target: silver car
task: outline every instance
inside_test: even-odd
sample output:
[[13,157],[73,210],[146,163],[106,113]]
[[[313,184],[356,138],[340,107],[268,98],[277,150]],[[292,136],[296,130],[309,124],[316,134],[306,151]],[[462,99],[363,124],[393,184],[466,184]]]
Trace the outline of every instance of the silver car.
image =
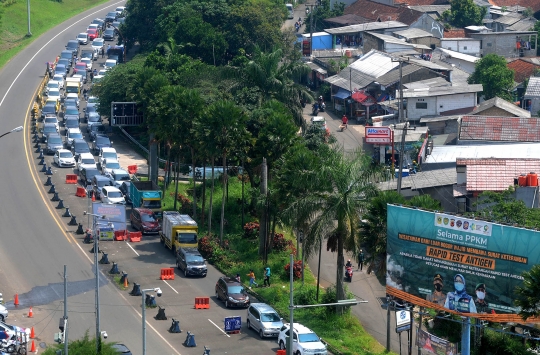
[[283,325],[282,319],[276,311],[270,306],[264,303],[251,303],[247,311],[247,327],[253,329],[259,334],[260,338],[269,337],[278,337],[280,330]]

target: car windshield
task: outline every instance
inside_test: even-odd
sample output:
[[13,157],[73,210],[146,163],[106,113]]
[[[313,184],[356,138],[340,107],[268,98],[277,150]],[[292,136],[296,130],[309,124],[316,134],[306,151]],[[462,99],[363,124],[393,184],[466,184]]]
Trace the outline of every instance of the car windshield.
[[[197,235],[193,233],[180,233],[178,237],[180,243],[196,243],[197,241]],[[161,202],[158,200],[156,200],[157,203]]]
[[47,133],[52,133],[56,132],[56,128],[53,126],[46,126],[47,127],[44,127],[43,132],[46,136]]
[[63,81],[63,76],[58,74],[56,74],[53,76],[53,80],[58,82]]
[[186,257],[186,261],[189,263],[204,263],[204,260],[201,255],[187,254]]
[[153,215],[149,214],[141,214],[141,218],[142,222],[156,222],[156,221]]
[[243,286],[238,286],[234,285],[236,286],[228,286],[228,293],[231,294],[240,294],[244,293],[244,289]]
[[[65,121],[65,127],[68,128],[78,128],[79,126],[78,120],[76,119],[69,119]],[[78,135],[73,134],[75,135],[70,135],[70,138],[83,138],[81,134],[76,134]]]
[[97,137],[96,138],[96,143],[99,144],[109,144],[109,139],[106,137],[99,136]]
[[78,37],[78,39],[87,39],[87,34],[79,34]]
[[87,179],[88,180],[92,179],[93,176],[99,175],[99,171],[94,169],[89,169],[85,170],[85,175]]
[[111,169],[120,169],[120,166],[118,162],[109,162],[111,163],[106,163],[106,168]]
[[87,102],[89,104],[94,104],[98,103],[98,101],[97,97],[90,97]]
[[71,153],[72,152],[60,152],[59,155],[60,158],[71,158],[73,157]]
[[96,113],[91,113],[88,117],[88,122],[98,122],[100,120],[100,116]]
[[49,145],[50,144],[62,144],[62,141],[61,137],[58,136],[54,137],[52,136],[48,138]]
[[98,179],[97,184],[99,187],[103,187],[109,185],[109,181],[107,180],[99,180]]
[[55,81],[50,81],[47,85],[48,88],[51,89],[55,88],[59,88],[59,83]]
[[71,139],[75,139],[80,138],[78,139],[83,139],[83,137],[82,133],[78,132],[79,133],[73,133],[69,134],[69,138]]
[[86,158],[81,160],[81,164],[95,164],[95,160],[91,158]]
[[92,106],[87,106],[86,111],[88,113],[97,112],[96,108],[93,104]]
[[115,66],[117,64],[113,61],[111,62],[106,62],[105,65],[106,67],[110,67],[111,68]]
[[88,145],[84,142],[77,142],[79,143],[75,143],[75,150],[78,151],[89,151]]
[[279,316],[275,313],[262,313],[261,316],[261,321],[266,322],[277,322],[281,320]]
[[56,123],[59,121],[55,118],[57,117],[53,117],[49,116],[44,119],[44,123]]
[[316,334],[314,333],[308,333],[304,334],[298,334],[299,342],[303,343],[312,342],[319,342],[320,340]]
[[122,195],[120,191],[109,191],[109,192],[108,196],[114,198],[118,198],[122,197]]
[[84,63],[80,63],[76,64],[76,69],[83,70],[85,70],[87,67],[88,66]]
[[102,39],[98,39],[100,40],[94,40],[92,44],[92,45],[97,47],[98,45],[99,47],[103,46],[104,42],[104,40]]
[[120,174],[115,174],[115,180],[118,181],[129,181],[130,179],[130,178],[129,174],[119,173]]
[[67,107],[65,114],[68,115],[78,115],[79,113],[78,109],[74,107],[69,107],[68,109]]
[[60,96],[60,92],[58,88],[50,88],[49,91],[49,96]]
[[[160,200],[144,200],[141,206],[142,208],[153,209],[161,208],[161,204]],[[186,242],[181,239],[180,242]],[[196,238],[194,242],[195,244],[196,242]]]
[[72,53],[68,52],[62,52],[60,57],[64,59],[72,60],[70,59],[72,59]]
[[104,159],[108,159],[113,158],[111,159],[117,160],[117,154],[114,152],[103,152],[102,156]]
[[66,47],[66,48],[71,49],[76,49],[78,47],[78,43],[76,42],[69,42]]

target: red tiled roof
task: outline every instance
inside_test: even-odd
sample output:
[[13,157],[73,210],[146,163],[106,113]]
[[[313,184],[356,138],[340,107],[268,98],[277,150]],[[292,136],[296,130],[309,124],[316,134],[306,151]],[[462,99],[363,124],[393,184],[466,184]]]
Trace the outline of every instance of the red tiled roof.
[[499,159],[495,158],[479,159],[462,159],[458,158],[455,165],[466,165],[466,185],[467,191],[502,191],[508,189],[509,186],[514,185],[514,181],[520,174],[528,174],[532,172],[540,173],[540,159]]
[[514,70],[514,81],[518,83],[522,83],[526,79],[532,76],[536,69],[540,68],[540,65],[537,65],[525,60],[521,59],[517,59],[507,64],[507,68]]
[[496,141],[507,142],[540,142],[540,118],[502,117],[476,116],[463,116],[461,120],[459,139],[464,140]]
[[522,6],[528,8],[532,8],[534,12],[536,12],[540,10],[540,1],[538,0],[488,0],[490,4],[502,7],[511,7],[517,5]]
[[400,4],[410,6],[416,6],[435,5],[444,5],[449,4],[449,1],[445,0],[394,0],[395,5],[396,4]]
[[388,21],[392,20],[401,22],[409,25],[415,22],[424,13],[402,6],[393,6],[384,4],[369,0],[359,0],[344,9],[344,15],[352,14],[366,18],[375,21]]
[[451,29],[447,30],[445,29],[443,33],[443,38],[463,38],[467,37],[465,31],[465,29],[461,28],[459,29]]

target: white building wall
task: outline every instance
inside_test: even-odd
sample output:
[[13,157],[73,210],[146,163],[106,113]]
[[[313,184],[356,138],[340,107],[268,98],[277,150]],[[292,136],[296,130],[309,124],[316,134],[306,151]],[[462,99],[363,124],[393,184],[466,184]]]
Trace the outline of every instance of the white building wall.
[[442,112],[459,109],[475,106],[475,93],[467,93],[465,94],[459,94],[440,96],[436,97],[436,104],[437,116]]
[[385,52],[387,53],[391,53],[409,50],[413,50],[414,48],[410,45],[406,44],[400,45],[402,44],[391,43],[385,42]]
[[447,49],[465,54],[476,56],[479,56],[480,52],[480,41],[471,39],[469,40],[465,40],[447,39],[441,38],[441,48]]
[[425,12],[419,19],[411,24],[408,28],[416,28],[424,30],[430,33],[437,38],[442,38],[444,34],[444,25],[434,19]]
[[[476,99],[476,93],[469,93],[465,94],[459,94],[438,96],[434,97],[414,98],[407,98],[407,118],[412,121],[419,120],[421,117],[438,115],[442,112],[476,106],[475,105]],[[428,105],[426,109],[421,108],[424,103]]]
[[[409,120],[418,120],[422,117],[432,115],[437,115],[437,106],[436,108],[437,98],[435,97],[425,97],[423,98],[407,98],[407,116]],[[417,108],[417,103],[427,103],[427,108],[425,109],[421,108]]]
[[458,68],[470,74],[474,73],[475,67],[475,63],[470,62],[455,58],[450,57],[446,57],[443,62],[446,62],[450,64],[453,64]]

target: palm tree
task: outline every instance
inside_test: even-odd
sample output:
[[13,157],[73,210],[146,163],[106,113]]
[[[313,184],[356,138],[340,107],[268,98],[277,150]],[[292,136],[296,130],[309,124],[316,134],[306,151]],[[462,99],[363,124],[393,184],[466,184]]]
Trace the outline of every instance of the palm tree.
[[357,232],[360,213],[364,211],[369,201],[376,193],[375,177],[379,174],[376,168],[372,166],[370,158],[364,155],[361,151],[357,151],[352,154],[344,155],[343,149],[338,147],[330,148],[323,146],[316,152],[320,160],[312,173],[309,180],[304,181],[306,188],[282,213],[289,220],[303,220],[308,222],[308,232],[305,238],[305,251],[308,256],[319,247],[320,238],[327,237],[327,247],[337,252],[338,260],[336,279],[337,300],[343,300],[345,296],[343,284],[344,256],[344,251],[356,251]]
[[519,314],[524,320],[530,317],[537,317],[540,313],[540,265],[533,265],[530,271],[522,273],[523,279],[523,285],[516,287],[515,292],[516,296],[515,302],[517,306],[521,308]]

